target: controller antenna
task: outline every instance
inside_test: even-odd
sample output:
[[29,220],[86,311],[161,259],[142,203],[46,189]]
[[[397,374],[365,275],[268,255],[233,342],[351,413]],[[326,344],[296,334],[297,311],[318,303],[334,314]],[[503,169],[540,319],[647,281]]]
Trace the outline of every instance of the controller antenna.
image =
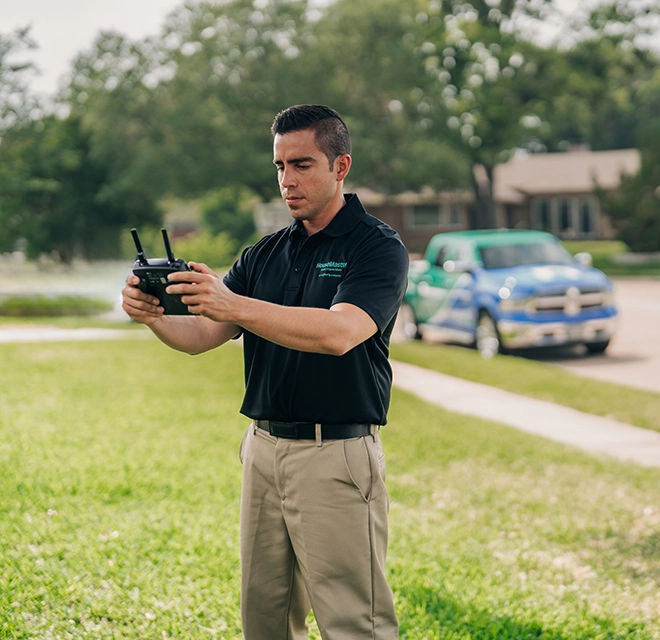
[[167,253],[168,261],[170,264],[175,262],[175,258],[171,248],[167,232],[165,228],[161,229],[164,245]]
[[136,258],[138,262],[142,265],[149,265],[147,260],[136,229],[134,227],[131,231],[136,248],[137,252],[137,256]]

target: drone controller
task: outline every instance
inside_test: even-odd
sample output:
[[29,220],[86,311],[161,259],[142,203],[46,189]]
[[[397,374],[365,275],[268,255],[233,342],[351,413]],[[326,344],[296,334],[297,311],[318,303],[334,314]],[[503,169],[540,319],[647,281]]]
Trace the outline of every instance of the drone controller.
[[158,298],[166,315],[192,315],[188,308],[181,300],[181,296],[176,294],[170,294],[165,291],[166,287],[171,284],[168,280],[168,275],[173,272],[192,271],[183,259],[175,259],[170,244],[166,229],[161,229],[166,252],[168,258],[146,259],[136,228],[132,228],[131,232],[137,251],[137,256],[133,268],[133,273],[140,278],[139,289],[144,292]]

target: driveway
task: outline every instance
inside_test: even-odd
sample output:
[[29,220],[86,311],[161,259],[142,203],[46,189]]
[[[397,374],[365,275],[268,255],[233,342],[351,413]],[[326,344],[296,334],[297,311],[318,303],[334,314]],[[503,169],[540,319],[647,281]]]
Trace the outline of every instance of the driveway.
[[[556,365],[579,375],[656,392],[660,392],[660,280],[642,279],[617,279],[616,284],[616,302],[620,310],[619,326],[610,346],[604,354],[596,356],[586,354],[586,349],[582,346],[556,349],[530,350],[524,353],[525,357]],[[393,334],[393,342],[403,339],[399,325]]]

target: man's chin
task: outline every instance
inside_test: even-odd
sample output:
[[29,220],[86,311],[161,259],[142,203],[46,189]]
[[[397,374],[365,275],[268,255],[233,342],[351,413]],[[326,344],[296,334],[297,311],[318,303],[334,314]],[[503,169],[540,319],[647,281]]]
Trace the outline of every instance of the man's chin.
[[296,206],[292,206],[288,205],[289,210],[292,217],[297,220],[307,220],[308,216],[305,209],[302,207]]

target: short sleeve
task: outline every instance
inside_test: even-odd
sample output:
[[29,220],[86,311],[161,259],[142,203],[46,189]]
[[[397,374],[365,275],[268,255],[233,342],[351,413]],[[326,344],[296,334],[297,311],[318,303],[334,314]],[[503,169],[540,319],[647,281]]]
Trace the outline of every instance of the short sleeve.
[[369,314],[376,324],[380,332],[384,331],[396,315],[406,290],[409,259],[407,251],[397,235],[386,235],[380,232],[362,244],[358,255],[353,258],[344,278],[338,288],[332,304],[344,302],[352,304],[362,309]]
[[248,266],[249,258],[252,247],[245,248],[238,259],[237,259],[223,279],[224,284],[234,293],[240,295],[247,295],[248,285]]

